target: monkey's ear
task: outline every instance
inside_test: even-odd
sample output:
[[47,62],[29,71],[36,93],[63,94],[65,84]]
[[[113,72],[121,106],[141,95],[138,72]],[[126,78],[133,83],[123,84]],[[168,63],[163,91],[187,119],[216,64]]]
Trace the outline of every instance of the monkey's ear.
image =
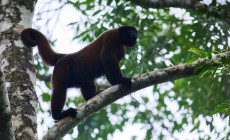
[[37,45],[36,30],[29,28],[24,30],[23,30],[21,34],[21,39],[24,44],[25,45],[31,47],[33,47]]

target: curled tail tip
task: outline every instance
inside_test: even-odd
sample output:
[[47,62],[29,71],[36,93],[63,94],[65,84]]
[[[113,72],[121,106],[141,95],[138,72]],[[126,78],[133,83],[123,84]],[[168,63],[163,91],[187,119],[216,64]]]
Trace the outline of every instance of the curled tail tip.
[[21,34],[21,39],[24,44],[25,45],[31,47],[33,47],[37,45],[36,30],[35,30],[31,28],[26,28],[28,29],[23,30]]

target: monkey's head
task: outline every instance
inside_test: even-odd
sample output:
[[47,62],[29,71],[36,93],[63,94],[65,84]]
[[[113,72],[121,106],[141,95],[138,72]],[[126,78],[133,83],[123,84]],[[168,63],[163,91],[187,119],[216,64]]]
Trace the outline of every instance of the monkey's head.
[[137,39],[137,33],[138,35],[137,29],[131,26],[122,26],[118,28],[119,32],[120,32],[120,36],[121,42],[122,44],[128,47],[134,47],[136,43]]

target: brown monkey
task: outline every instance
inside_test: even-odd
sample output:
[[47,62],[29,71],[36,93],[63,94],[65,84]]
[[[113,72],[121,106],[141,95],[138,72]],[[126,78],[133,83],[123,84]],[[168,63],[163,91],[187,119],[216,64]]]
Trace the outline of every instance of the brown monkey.
[[80,88],[84,99],[86,101],[97,95],[95,83],[94,82],[95,78],[105,75],[110,84],[113,85],[120,84],[127,87],[131,87],[131,78],[127,78],[122,75],[119,65],[119,62],[124,58],[125,52],[125,46],[130,47],[135,46],[137,38],[137,31],[134,27],[130,26],[123,26],[116,29],[112,29],[107,31],[103,33],[94,41],[81,50],[77,52],[70,54],[62,54],[54,52],[51,48],[48,41],[44,35],[38,31],[30,28],[24,30],[21,34],[21,38],[24,44],[31,47],[38,45],[39,54],[40,54],[44,62],[48,65],[55,66],[53,72],[52,79],[53,91],[51,99],[51,110],[53,119],[58,120],[68,116],[75,117],[76,115],[76,110],[72,108],[66,109],[68,110],[62,112],[62,110],[66,100],[66,94],[67,88],[71,87],[75,87]]

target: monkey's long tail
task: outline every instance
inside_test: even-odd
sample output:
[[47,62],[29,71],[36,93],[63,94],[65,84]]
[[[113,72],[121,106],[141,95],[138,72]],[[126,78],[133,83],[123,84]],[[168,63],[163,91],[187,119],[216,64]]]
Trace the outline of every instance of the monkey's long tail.
[[47,65],[54,66],[58,60],[59,59],[64,56],[66,55],[64,54],[60,54],[53,51],[49,43],[49,42],[45,36],[40,32],[34,29],[30,28],[23,30],[22,34],[21,32],[21,37],[22,41],[26,46],[33,47],[37,45],[38,45],[38,47],[39,53],[42,58],[42,59]]

